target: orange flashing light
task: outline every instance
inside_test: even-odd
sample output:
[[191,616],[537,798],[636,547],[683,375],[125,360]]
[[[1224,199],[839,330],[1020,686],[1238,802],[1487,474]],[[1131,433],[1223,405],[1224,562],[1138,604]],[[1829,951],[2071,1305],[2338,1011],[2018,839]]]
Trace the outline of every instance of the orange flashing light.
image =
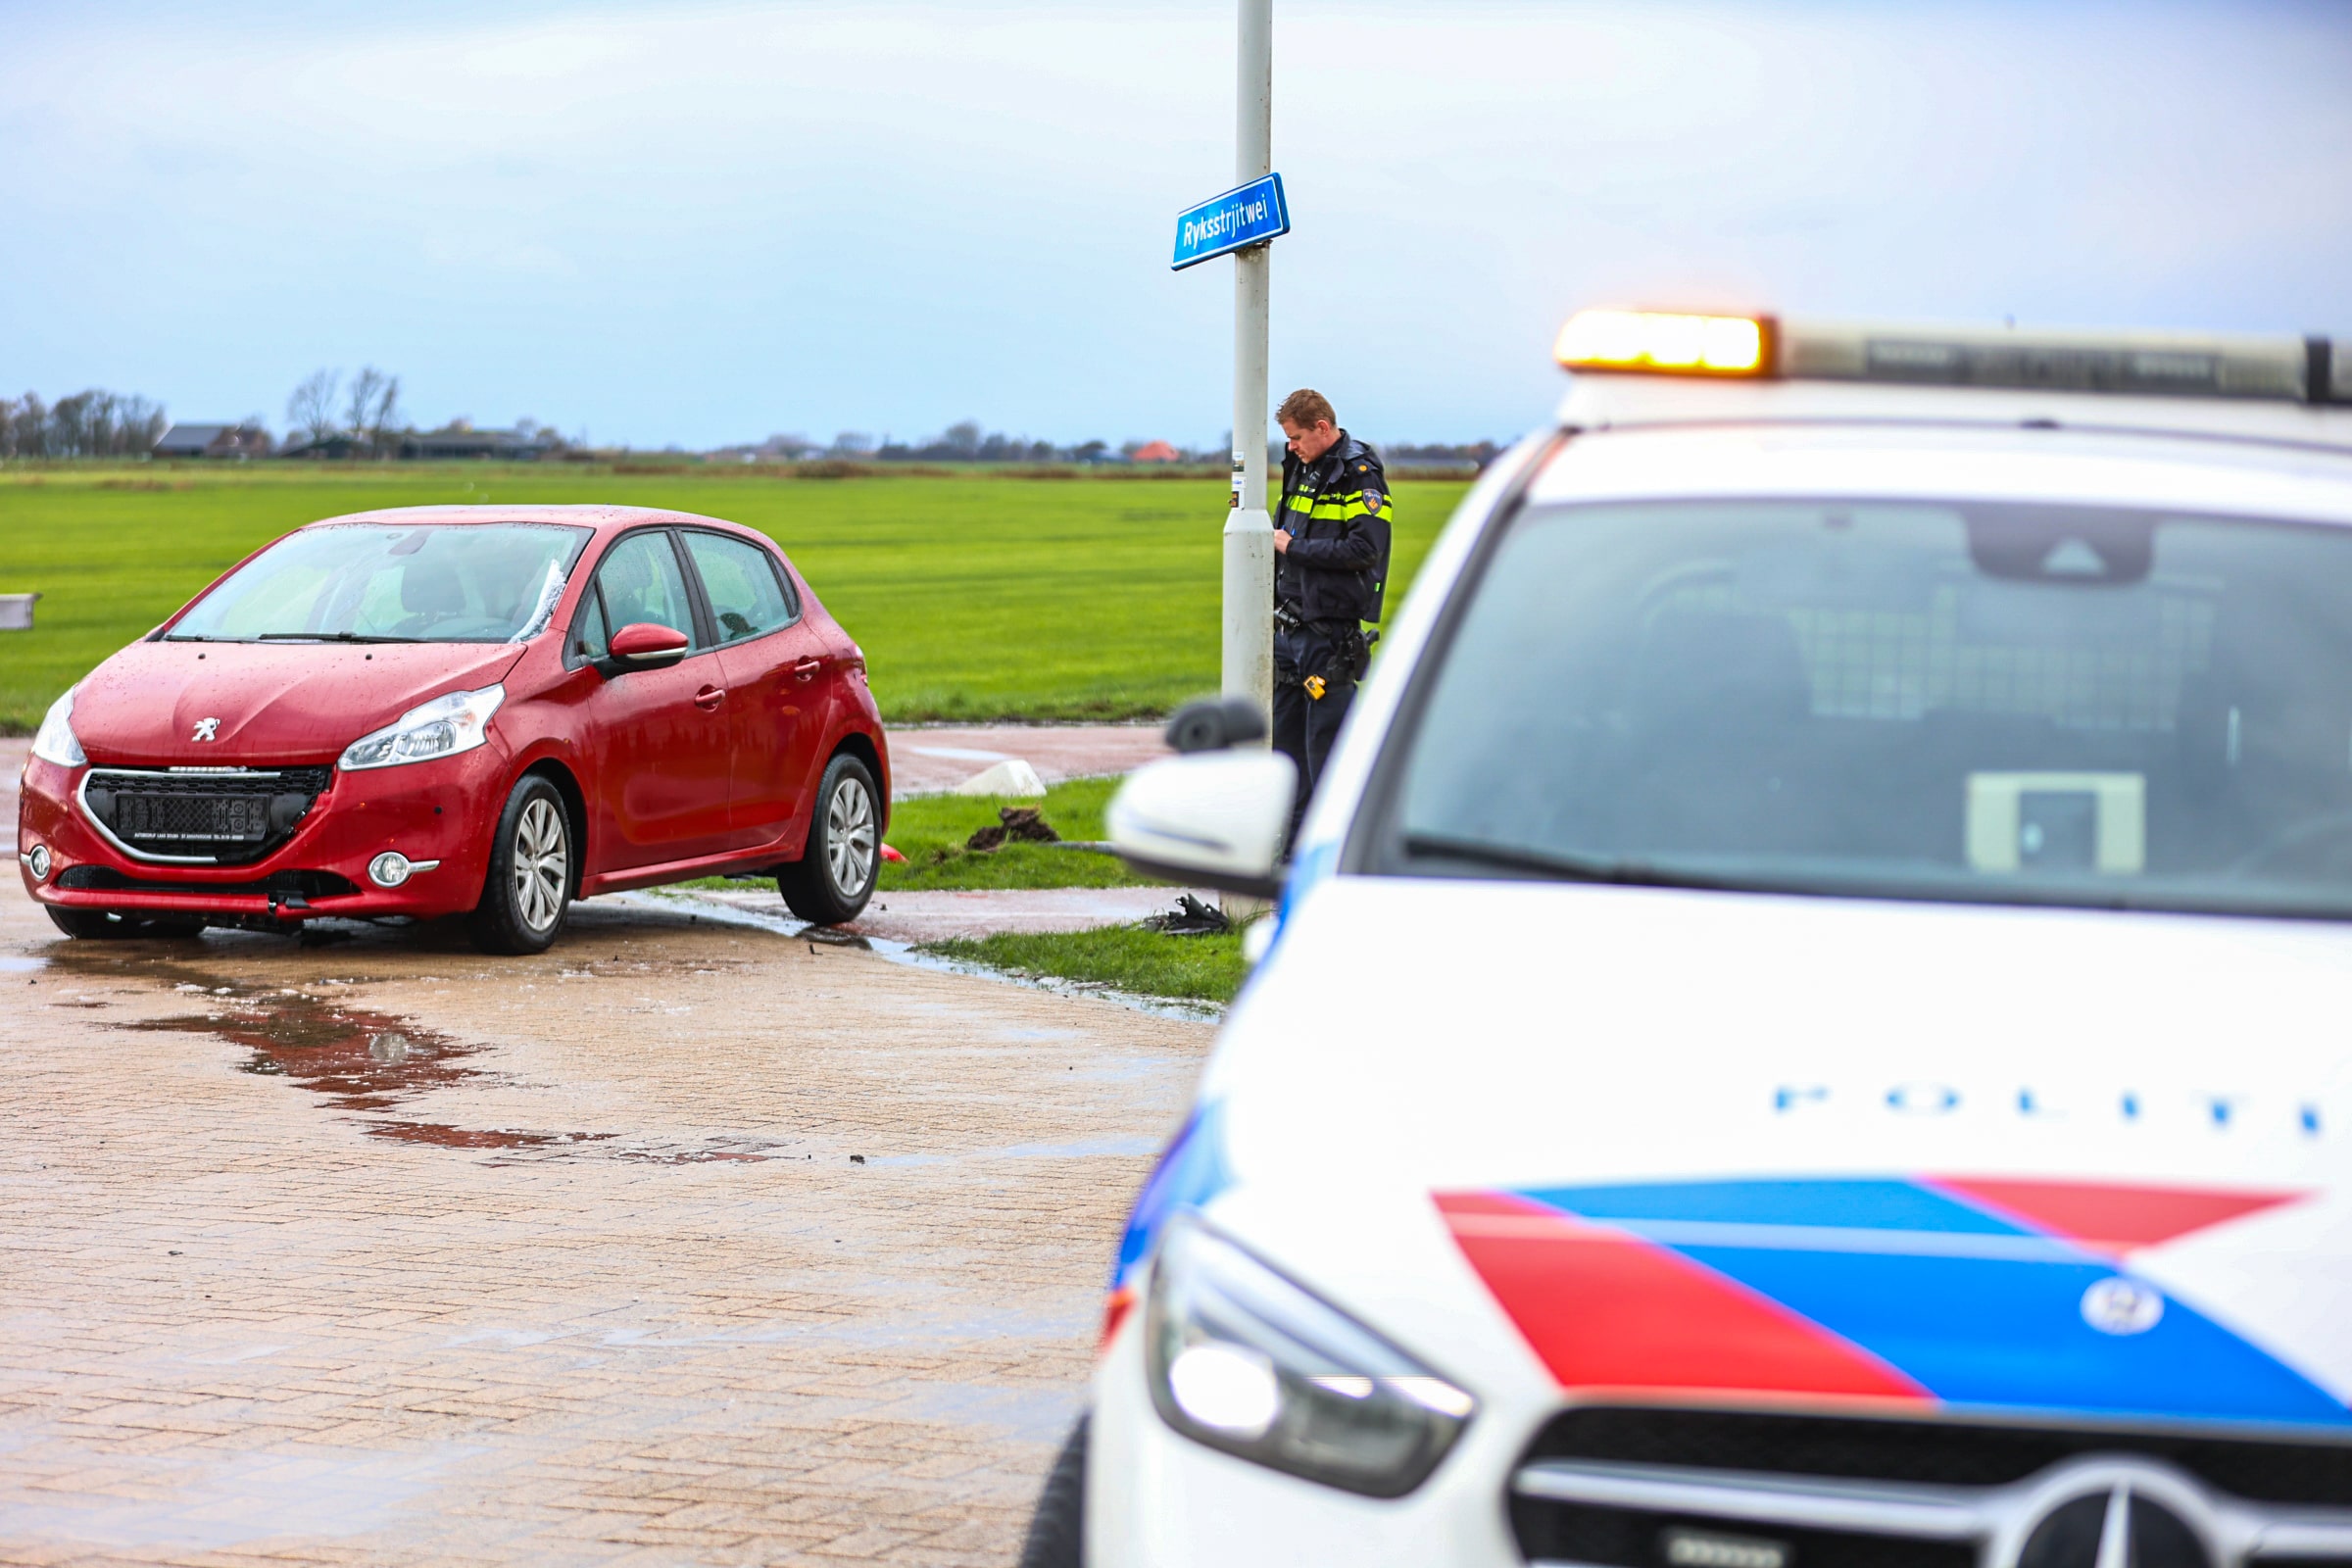
[[1566,369],[1726,377],[1757,377],[1771,374],[1772,334],[1768,318],[1587,309],[1576,314],[1564,325],[1555,344],[1555,359]]

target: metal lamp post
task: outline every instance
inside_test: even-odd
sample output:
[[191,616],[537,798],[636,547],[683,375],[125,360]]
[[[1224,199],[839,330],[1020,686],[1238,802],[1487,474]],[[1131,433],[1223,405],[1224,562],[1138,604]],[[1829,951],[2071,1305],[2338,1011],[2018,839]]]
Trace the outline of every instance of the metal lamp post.
[[[1267,507],[1267,430],[1270,241],[1235,252],[1235,368],[1233,410],[1233,493],[1223,536],[1221,690],[1270,710],[1273,679],[1273,530]],[[1244,187],[1271,175],[1272,0],[1239,0],[1236,185]]]

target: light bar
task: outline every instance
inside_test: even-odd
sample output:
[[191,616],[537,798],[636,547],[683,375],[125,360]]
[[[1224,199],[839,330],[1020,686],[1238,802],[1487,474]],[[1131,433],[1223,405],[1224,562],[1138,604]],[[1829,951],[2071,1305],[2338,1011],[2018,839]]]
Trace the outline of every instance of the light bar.
[[1776,318],[1615,310],[1581,310],[1561,328],[1554,357],[1568,370],[1677,376],[1835,380],[1930,386],[2352,405],[2352,339],[1937,326],[1918,324],[1785,320]]
[[1609,310],[1580,310],[1563,327],[1555,345],[1555,357],[1564,368],[1574,370],[1625,371],[1722,376],[1756,376],[1769,373],[1767,322],[1759,318]]

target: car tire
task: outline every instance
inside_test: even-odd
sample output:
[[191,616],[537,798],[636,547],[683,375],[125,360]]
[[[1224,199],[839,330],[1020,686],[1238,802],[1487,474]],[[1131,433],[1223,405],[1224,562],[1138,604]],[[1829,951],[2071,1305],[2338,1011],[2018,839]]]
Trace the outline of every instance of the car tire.
[[205,927],[201,919],[168,916],[151,918],[102,909],[43,906],[46,913],[56,928],[70,938],[81,940],[182,939],[199,935]]
[[1082,1416],[1073,1428],[1048,1475],[1032,1516],[1019,1560],[1019,1568],[1083,1568],[1086,1478],[1088,1451],[1088,1417]]
[[515,783],[497,825],[481,898],[468,922],[473,943],[484,952],[511,956],[545,952],[562,931],[574,886],[577,858],[570,818],[561,792],[546,778],[532,773]]
[[880,864],[880,817],[877,786],[863,761],[845,752],[834,757],[823,771],[803,858],[778,871],[778,888],[793,914],[813,924],[830,925],[852,921],[863,910],[873,892]]

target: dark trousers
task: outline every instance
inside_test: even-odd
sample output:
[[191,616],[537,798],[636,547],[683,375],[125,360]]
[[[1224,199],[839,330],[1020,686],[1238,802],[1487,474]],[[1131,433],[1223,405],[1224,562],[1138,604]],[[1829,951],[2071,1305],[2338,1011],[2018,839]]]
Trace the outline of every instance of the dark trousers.
[[[1298,772],[1290,827],[1290,842],[1296,844],[1298,830],[1355,692],[1354,682],[1346,678],[1329,640],[1309,626],[1294,631],[1277,628],[1275,640],[1274,683],[1271,721],[1273,749],[1291,758]],[[1322,672],[1328,685],[1321,699],[1311,698],[1302,683],[1307,673]]]

